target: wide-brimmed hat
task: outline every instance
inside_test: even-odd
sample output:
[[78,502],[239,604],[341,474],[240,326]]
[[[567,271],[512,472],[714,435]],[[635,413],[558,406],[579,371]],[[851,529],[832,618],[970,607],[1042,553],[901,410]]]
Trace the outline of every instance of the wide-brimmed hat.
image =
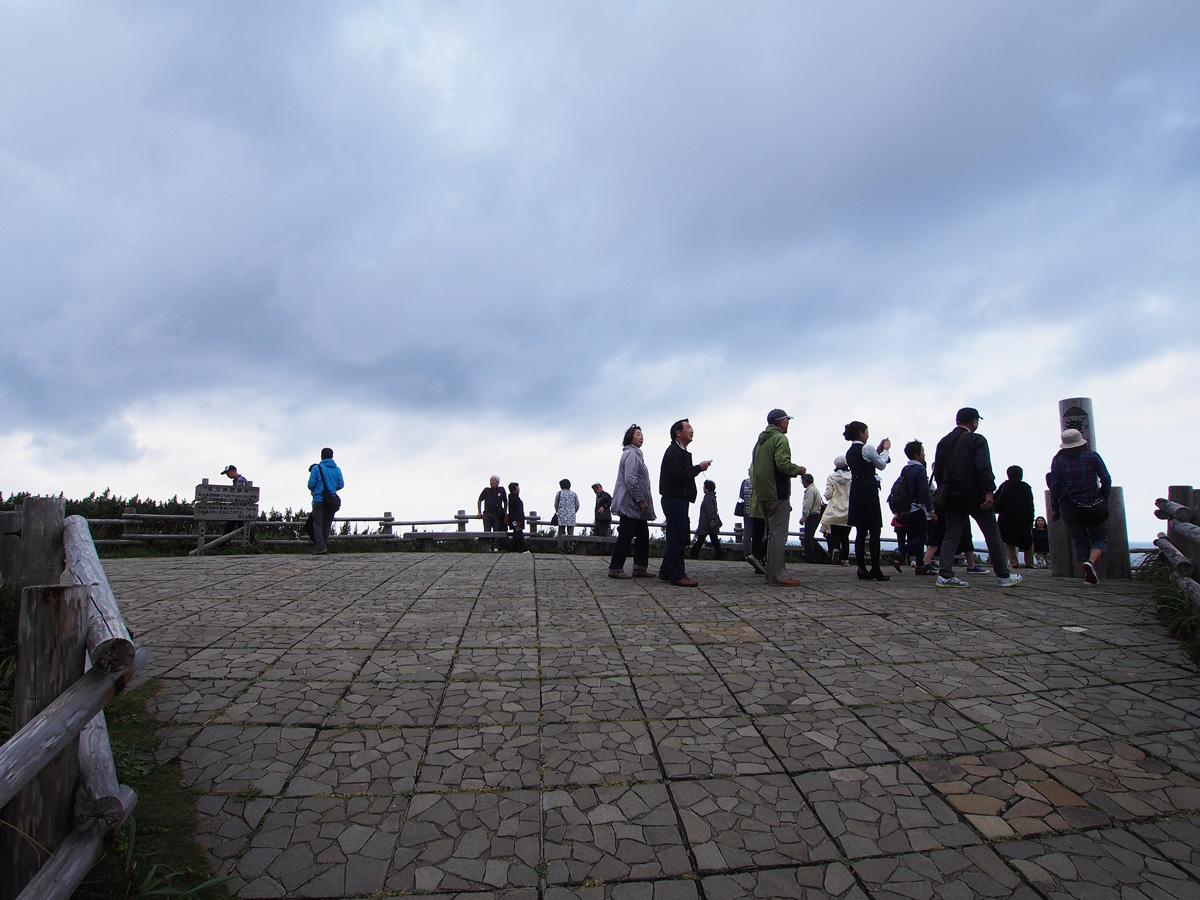
[[1084,438],[1079,430],[1075,429],[1066,429],[1061,434],[1061,449],[1071,449],[1081,447],[1087,445],[1088,441]]

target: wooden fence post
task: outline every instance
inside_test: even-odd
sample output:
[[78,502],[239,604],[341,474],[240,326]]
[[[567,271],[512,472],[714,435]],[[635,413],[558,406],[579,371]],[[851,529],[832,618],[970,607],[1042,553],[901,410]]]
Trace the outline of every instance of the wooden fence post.
[[468,519],[469,519],[465,510],[460,509],[455,516],[457,523],[457,530],[460,532],[465,532]]
[[383,515],[383,521],[381,529],[381,533],[390,537],[393,533],[393,525],[394,519],[391,511],[385,511]]
[[23,503],[21,529],[20,572],[17,582],[19,591],[23,592],[26,587],[37,585],[57,584],[64,569],[65,559],[63,544],[63,531],[65,500],[57,497],[27,497]]
[[[1200,523],[1200,503],[1197,502],[1200,492],[1193,490],[1192,486],[1176,486],[1168,486],[1167,499],[1192,509],[1193,513],[1192,519],[1193,523]],[[1168,520],[1166,532],[1173,545],[1187,556],[1196,570],[1200,570],[1200,547],[1194,547],[1191,541],[1180,539],[1176,533],[1177,529],[1177,524],[1175,520]]]
[[[87,589],[81,585],[29,586],[22,592],[19,643],[13,702],[13,733],[25,725],[84,674]],[[0,897],[15,897],[74,828],[74,792],[78,776],[77,743],[73,741],[3,809],[6,826],[0,836],[3,853],[0,868]],[[37,554],[29,553],[24,559],[38,559]]]

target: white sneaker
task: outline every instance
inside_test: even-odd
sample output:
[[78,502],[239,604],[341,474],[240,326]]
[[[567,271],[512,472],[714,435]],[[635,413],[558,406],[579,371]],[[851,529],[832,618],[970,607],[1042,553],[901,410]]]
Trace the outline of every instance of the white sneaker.
[[1090,561],[1086,561],[1082,563],[1083,577],[1086,584],[1093,585],[1098,584],[1098,576],[1094,567]]
[[968,583],[960,579],[955,576],[945,577],[939,575],[936,581],[936,587],[969,587]]
[[746,562],[750,564],[757,574],[762,575],[766,574],[765,566],[763,565],[762,561],[752,555],[747,555],[745,558]]
[[1010,587],[1021,583],[1023,579],[1021,575],[1017,573],[1011,573],[1006,577],[997,579],[998,586],[1003,587]]

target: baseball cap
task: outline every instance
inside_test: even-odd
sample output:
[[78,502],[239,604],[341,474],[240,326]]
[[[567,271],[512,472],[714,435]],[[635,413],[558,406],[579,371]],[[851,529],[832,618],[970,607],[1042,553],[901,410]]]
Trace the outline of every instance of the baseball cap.
[[783,409],[775,408],[770,411],[767,415],[767,420],[768,424],[772,424],[782,419],[788,419],[792,418]]

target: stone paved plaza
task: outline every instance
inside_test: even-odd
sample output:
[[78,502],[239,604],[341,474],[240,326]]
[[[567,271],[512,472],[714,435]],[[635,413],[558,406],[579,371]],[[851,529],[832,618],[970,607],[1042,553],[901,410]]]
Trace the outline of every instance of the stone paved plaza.
[[612,581],[601,557],[396,553],[108,561],[105,568],[131,627],[150,653],[148,673],[163,678],[153,707],[163,722],[163,759],[176,759],[200,795],[201,838],[237,896],[347,898],[410,894],[504,900],[731,898],[1200,898],[1200,674],[1154,619],[1145,587],[1131,581],[1086,587],[1035,570],[1017,589],[999,589],[990,576],[972,576],[970,589],[949,591],[908,573],[885,584],[856,581],[853,569],[794,565],[801,589],[769,588],[743,563],[702,561],[688,566],[702,586],[689,591],[652,580]]

